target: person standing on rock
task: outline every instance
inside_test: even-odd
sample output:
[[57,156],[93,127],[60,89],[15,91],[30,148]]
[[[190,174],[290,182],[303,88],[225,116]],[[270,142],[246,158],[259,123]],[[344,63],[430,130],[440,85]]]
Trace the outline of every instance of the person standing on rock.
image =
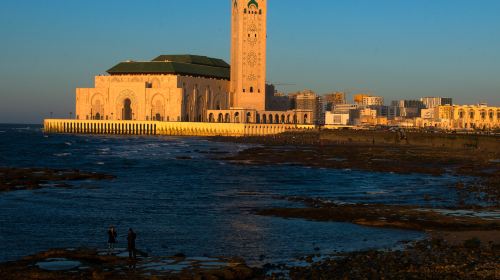
[[112,224],[108,230],[108,254],[113,253],[115,244],[116,243],[117,233],[117,232],[114,226]]
[[128,240],[128,244],[129,258],[132,259],[136,259],[136,239],[137,235],[136,234],[133,230],[132,228],[129,228],[127,240]]

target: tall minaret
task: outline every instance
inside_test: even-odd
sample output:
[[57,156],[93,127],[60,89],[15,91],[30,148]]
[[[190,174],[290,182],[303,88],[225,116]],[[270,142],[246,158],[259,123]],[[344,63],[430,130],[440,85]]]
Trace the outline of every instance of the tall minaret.
[[267,0],[231,0],[232,10],[232,26],[231,34],[232,38],[231,53],[231,94],[233,98],[233,108],[253,109],[261,111],[265,111],[266,69],[266,52],[267,30],[266,26],[267,8]]

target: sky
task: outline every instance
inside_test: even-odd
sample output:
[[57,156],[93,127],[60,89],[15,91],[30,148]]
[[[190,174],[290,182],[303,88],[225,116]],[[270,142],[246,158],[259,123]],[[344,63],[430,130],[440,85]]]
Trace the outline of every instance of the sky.
[[[276,84],[290,84],[277,87],[285,93],[309,88],[320,94],[341,90],[353,93],[365,91],[385,97],[386,103],[399,99],[417,99],[423,96],[452,96],[456,104],[472,104],[483,102],[500,107],[500,0],[268,0],[268,35],[267,80]],[[221,58],[229,62],[230,51],[230,0],[224,0],[40,0],[1,0],[0,5],[0,123],[40,123],[52,113],[53,117],[67,118],[74,109],[76,87],[93,87],[94,76],[101,74],[119,62],[127,60],[149,60],[161,54],[196,54]]]

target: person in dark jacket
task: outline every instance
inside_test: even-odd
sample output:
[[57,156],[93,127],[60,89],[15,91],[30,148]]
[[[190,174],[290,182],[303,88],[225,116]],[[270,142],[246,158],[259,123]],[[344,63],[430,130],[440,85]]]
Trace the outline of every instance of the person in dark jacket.
[[136,239],[137,235],[136,234],[133,230],[132,228],[129,228],[127,240],[128,240],[128,244],[129,258],[132,259],[132,258],[136,259]]
[[108,230],[108,254],[112,253],[114,251],[114,247],[116,242],[117,234],[117,232],[114,226],[112,225],[111,225]]

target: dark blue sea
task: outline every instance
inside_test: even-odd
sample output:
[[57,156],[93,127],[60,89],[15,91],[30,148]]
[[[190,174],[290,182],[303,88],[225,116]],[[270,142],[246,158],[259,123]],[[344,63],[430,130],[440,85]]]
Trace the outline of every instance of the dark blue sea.
[[[0,193],[0,262],[19,259],[24,256],[53,248],[95,247],[104,249],[107,240],[106,231],[109,225],[117,226],[119,247],[126,247],[126,232],[130,226],[138,232],[138,248],[153,255],[166,256],[182,253],[190,257],[217,256],[241,256],[251,263],[264,262],[288,262],[313,253],[317,247],[324,254],[373,248],[396,248],[401,241],[423,238],[422,232],[363,227],[348,223],[318,222],[257,216],[252,213],[252,209],[290,204],[273,198],[278,195],[292,195],[324,198],[340,202],[357,202],[399,204],[418,204],[424,206],[443,206],[454,201],[455,194],[450,186],[455,178],[322,169],[285,165],[247,166],[228,163],[219,158],[249,147],[250,145],[212,142],[205,138],[44,135],[40,126],[16,125],[0,125],[0,166],[19,167],[75,168],[84,171],[94,171],[115,175],[116,180],[75,182],[73,188],[47,188],[38,190]],[[423,193],[438,199],[430,201],[424,200]]]

